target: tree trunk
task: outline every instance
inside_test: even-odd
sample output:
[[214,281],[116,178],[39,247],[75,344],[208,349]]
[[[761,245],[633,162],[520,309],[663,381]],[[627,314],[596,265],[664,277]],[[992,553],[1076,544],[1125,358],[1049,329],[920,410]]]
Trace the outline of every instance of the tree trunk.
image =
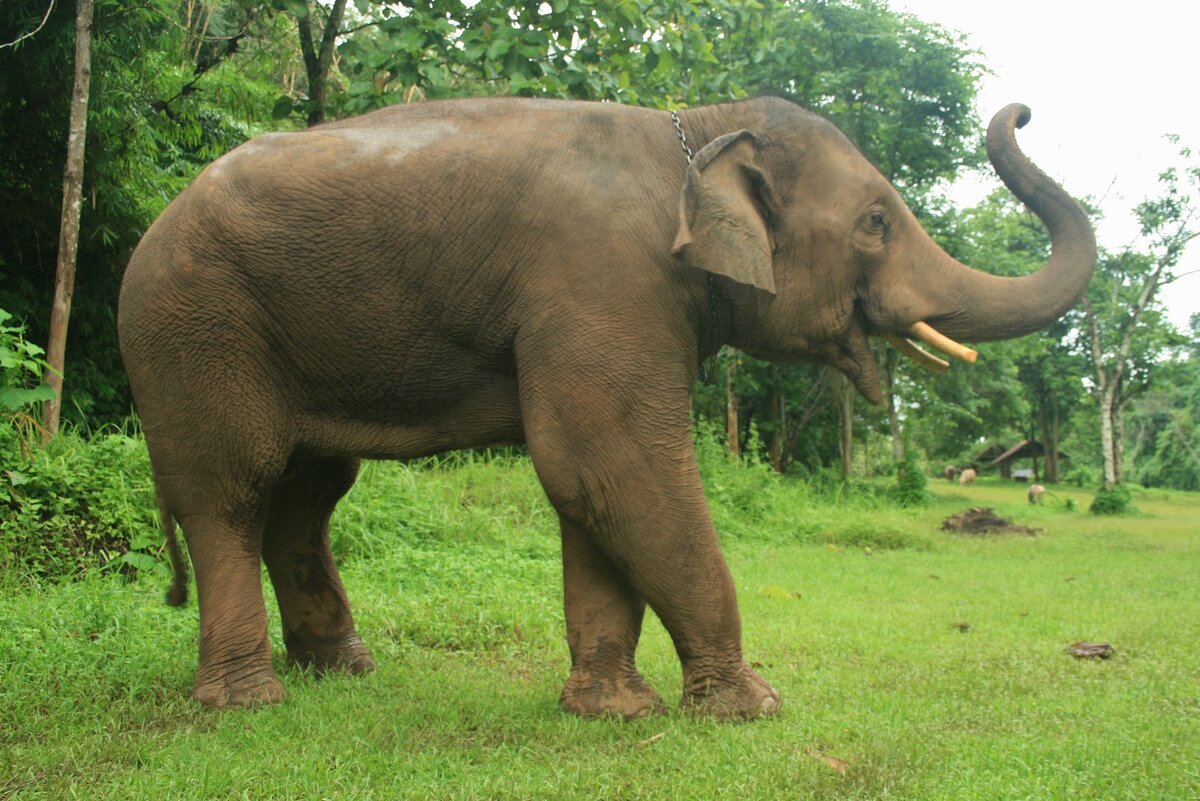
[[[1038,401],[1038,410],[1040,437],[1043,449],[1044,465],[1044,473],[1042,477],[1048,482],[1053,460],[1049,426],[1049,417],[1046,407],[1046,398],[1044,394]],[[1037,482],[1041,482],[1041,478],[1036,478]]]
[[308,12],[297,20],[301,50],[305,65],[308,81],[309,111],[306,123],[311,127],[324,122],[327,98],[328,76],[344,10],[346,5],[346,0],[335,0],[330,9],[319,45],[314,39],[311,21],[315,11],[311,4],[307,4]]
[[770,394],[770,405],[773,425],[770,443],[770,454],[772,466],[776,473],[783,474],[786,466],[784,462],[785,420],[785,404],[784,397],[781,391],[773,389]]
[[905,446],[903,434],[896,407],[896,397],[894,389],[894,380],[899,358],[895,350],[887,347],[884,352],[882,373],[884,377],[886,400],[886,407],[891,441],[893,460],[898,464],[904,460],[905,454]]
[[731,456],[736,459],[740,456],[739,417],[738,412],[738,401],[734,385],[737,361],[731,354],[727,368],[726,381],[726,423],[727,443]]
[[1104,489],[1111,490],[1118,482],[1114,458],[1114,437],[1112,408],[1115,391],[1115,386],[1108,384],[1101,390],[1100,399],[1101,446],[1103,458],[1104,472]]
[[1057,392],[1050,392],[1050,401],[1052,408],[1052,414],[1048,416],[1043,408],[1043,417],[1049,417],[1048,436],[1043,442],[1049,449],[1046,454],[1045,473],[1045,483],[1057,483],[1059,479],[1059,413]]
[[841,469],[844,476],[848,478],[852,475],[853,460],[853,413],[854,389],[847,378],[839,372],[834,375],[832,383],[838,408],[839,420],[841,463]]
[[1120,386],[1118,385],[1114,400],[1112,412],[1113,418],[1113,453],[1114,469],[1117,483],[1124,483],[1125,479],[1124,470],[1124,453],[1125,435],[1124,418],[1123,413],[1125,404],[1120,396]]
[[54,397],[46,403],[44,411],[44,440],[53,437],[59,428],[61,410],[66,340],[74,287],[81,210],[85,144],[91,71],[91,33],[93,17],[93,0],[77,0],[74,87],[70,112],[67,153],[63,181],[63,194],[57,262],[55,294],[51,314],[47,352],[48,372],[45,379],[54,391]]

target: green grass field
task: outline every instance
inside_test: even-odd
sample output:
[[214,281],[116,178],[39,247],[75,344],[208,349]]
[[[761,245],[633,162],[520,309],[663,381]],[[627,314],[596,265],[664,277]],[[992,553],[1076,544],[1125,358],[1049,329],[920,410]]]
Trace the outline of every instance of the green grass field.
[[[59,585],[6,577],[0,589],[0,799],[718,799],[1200,799],[1200,495],[1136,492],[1137,515],[1104,519],[1086,513],[1090,493],[1059,489],[1038,509],[1026,504],[1022,486],[986,479],[966,489],[931,479],[932,504],[903,512],[863,489],[847,495],[774,480],[750,468],[706,469],[706,481],[741,598],[747,656],[783,692],[784,710],[775,718],[737,726],[694,719],[678,713],[679,667],[662,626],[650,619],[639,656],[643,672],[673,706],[667,715],[630,723],[567,717],[555,705],[569,663],[562,628],[556,525],[526,462],[515,459],[465,459],[432,469],[372,464],[336,518],[334,539],[361,631],[380,667],[371,677],[317,680],[285,667],[275,626],[278,665],[290,696],[282,706],[216,713],[188,700],[196,658],[197,606],[173,610],[162,603],[163,582],[154,578],[128,583],[109,573]],[[967,537],[938,530],[944,516],[983,504],[1043,534]],[[1064,651],[1076,640],[1110,642],[1117,653],[1109,660],[1077,660]]]

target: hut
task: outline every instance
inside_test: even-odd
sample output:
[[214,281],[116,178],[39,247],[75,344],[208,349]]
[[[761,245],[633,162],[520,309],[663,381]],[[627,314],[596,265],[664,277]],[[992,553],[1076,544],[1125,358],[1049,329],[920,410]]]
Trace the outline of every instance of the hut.
[[[1046,451],[1042,444],[1036,440],[1026,438],[998,455],[990,462],[988,466],[998,467],[1002,477],[1023,481],[1030,481],[1030,473],[1025,470],[1013,472],[1013,463],[1020,460],[1030,460],[1032,464],[1032,481],[1040,481],[1039,466],[1039,460],[1045,457]],[[1056,453],[1059,461],[1071,458],[1060,450]]]

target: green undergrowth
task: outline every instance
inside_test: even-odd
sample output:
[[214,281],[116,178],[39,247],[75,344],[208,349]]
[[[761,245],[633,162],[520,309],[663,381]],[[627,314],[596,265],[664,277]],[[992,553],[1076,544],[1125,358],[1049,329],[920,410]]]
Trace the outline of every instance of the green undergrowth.
[[77,575],[97,566],[132,574],[138,570],[155,571],[162,546],[147,453],[141,438],[117,431],[105,432],[86,439],[68,430],[43,446],[22,445],[14,428],[0,426],[0,574],[19,574],[47,578]]

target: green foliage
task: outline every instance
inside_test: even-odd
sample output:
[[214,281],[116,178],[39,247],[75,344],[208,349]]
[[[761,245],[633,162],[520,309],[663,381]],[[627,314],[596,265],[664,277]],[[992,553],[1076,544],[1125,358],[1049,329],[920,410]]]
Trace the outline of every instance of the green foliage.
[[910,447],[905,457],[898,467],[896,479],[891,497],[902,507],[917,507],[925,505],[928,501],[927,482],[925,472],[918,463],[914,452]]
[[1092,514],[1099,515],[1118,515],[1127,513],[1134,510],[1131,492],[1125,484],[1118,484],[1110,489],[1100,488],[1097,492],[1089,509]]
[[12,316],[0,307],[0,414],[21,431],[24,437],[31,436],[34,421],[31,415],[34,405],[53,397],[53,390],[41,382],[47,366],[43,358],[44,350],[35,344],[27,341],[23,325],[11,325]]
[[738,77],[769,32],[776,3],[753,0],[721,0],[702,4],[687,0],[603,3],[563,0],[552,3],[519,5],[491,0],[466,5],[456,1],[440,0],[399,9],[391,4],[360,3],[363,30],[343,40],[339,48],[341,74],[344,85],[340,113],[355,113],[413,99],[482,95],[509,95],[606,100],[654,106],[694,105],[744,96]]
[[143,440],[120,433],[104,433],[85,440],[70,432],[62,432],[48,444],[23,454],[19,434],[7,426],[0,428],[0,571],[43,577],[71,576],[98,566],[131,574],[142,570],[166,570],[155,558],[163,545],[155,514],[155,497]]
[[886,177],[911,194],[910,203],[939,179],[955,177],[961,168],[981,163],[978,141],[980,126],[973,108],[977,84],[984,69],[961,35],[906,13],[897,12],[878,0],[812,0],[787,2],[774,9],[774,29],[765,41],[751,43],[757,48],[742,80],[755,93],[783,93],[806,107],[823,112],[873,160]]
[[1092,486],[1100,482],[1101,478],[1101,471],[1093,466],[1085,464],[1073,464],[1071,468],[1064,472],[1061,478],[1063,482],[1077,487]]

